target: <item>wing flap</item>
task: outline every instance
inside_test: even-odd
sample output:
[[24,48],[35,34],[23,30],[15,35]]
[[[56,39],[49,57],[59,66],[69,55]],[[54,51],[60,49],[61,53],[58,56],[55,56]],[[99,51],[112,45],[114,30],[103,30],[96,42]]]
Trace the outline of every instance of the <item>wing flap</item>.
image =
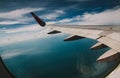
[[81,39],[85,38],[80,36],[74,35],[70,35],[72,36],[69,36],[63,40],[66,41],[71,41]]
[[99,42],[97,43],[90,48],[90,49],[95,50],[100,49],[108,47],[107,46]]
[[46,33],[49,34],[57,34],[62,32],[55,30],[54,30],[53,31]]
[[112,49],[109,50],[99,57],[97,60],[99,62],[111,61],[116,60],[120,58],[120,53],[119,53],[116,51]]

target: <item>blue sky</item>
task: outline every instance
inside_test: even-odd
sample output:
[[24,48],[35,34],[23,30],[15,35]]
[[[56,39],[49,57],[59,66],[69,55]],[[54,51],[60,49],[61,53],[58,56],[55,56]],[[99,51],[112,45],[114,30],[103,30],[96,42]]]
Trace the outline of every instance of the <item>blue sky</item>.
[[[45,21],[46,21],[47,24],[61,24],[80,25],[120,25],[120,0],[33,0],[0,0],[0,33],[2,33],[0,36],[2,39],[1,43],[5,41],[5,39],[8,39],[8,35],[12,36],[14,34],[16,35],[12,37],[16,37],[13,41],[17,38],[18,39],[22,39],[17,36],[19,33],[19,37],[21,34],[21,37],[25,37],[25,33],[28,36],[26,33],[30,34],[36,33],[36,32],[41,30],[41,29],[30,14],[30,12],[34,12]],[[31,38],[30,39],[34,37],[34,35],[29,37]],[[31,33],[32,32],[34,33]]]

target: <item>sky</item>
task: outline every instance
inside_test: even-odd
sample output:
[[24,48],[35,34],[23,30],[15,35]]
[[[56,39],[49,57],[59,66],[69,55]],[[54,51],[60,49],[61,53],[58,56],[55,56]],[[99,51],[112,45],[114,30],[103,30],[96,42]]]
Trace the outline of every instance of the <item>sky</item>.
[[[16,34],[12,37],[15,37],[15,40],[20,38],[17,35],[18,32],[20,37],[20,35],[21,35],[25,37],[26,36],[25,34],[27,33],[39,31],[43,28],[40,28],[31,15],[30,12],[33,12],[43,19],[47,24],[47,25],[52,24],[60,24],[79,25],[120,25],[120,0],[33,0],[0,0],[0,33],[2,33],[0,36],[2,39],[1,43],[5,41],[5,39],[11,40],[8,37],[8,35],[11,35]],[[30,39],[31,37],[33,38],[35,36],[31,36],[30,34]],[[24,32],[24,36],[23,34]],[[14,43],[14,40],[13,41]]]

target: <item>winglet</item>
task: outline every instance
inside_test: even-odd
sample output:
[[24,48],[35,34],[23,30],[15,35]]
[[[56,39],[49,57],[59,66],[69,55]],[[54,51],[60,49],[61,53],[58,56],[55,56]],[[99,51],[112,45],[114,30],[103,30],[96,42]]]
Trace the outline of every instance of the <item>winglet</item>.
[[40,26],[44,27],[46,24],[45,22],[32,12],[31,13],[31,14]]

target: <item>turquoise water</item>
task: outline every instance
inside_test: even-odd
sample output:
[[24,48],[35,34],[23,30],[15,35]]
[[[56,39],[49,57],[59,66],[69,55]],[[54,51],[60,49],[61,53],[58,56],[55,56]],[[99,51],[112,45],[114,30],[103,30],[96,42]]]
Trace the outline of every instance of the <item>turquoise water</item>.
[[92,45],[96,43],[97,42],[90,39],[85,39],[68,42],[64,42],[63,39],[68,35],[58,35],[49,38],[29,40],[21,42],[11,44],[2,46],[0,48],[1,54],[4,61],[4,62],[8,68],[16,78],[97,78],[95,77],[100,78],[104,77],[112,66],[115,65],[115,62],[109,62],[101,63],[97,63],[96,60],[101,54],[108,50],[108,48],[103,49],[99,50],[91,50],[89,49]]

